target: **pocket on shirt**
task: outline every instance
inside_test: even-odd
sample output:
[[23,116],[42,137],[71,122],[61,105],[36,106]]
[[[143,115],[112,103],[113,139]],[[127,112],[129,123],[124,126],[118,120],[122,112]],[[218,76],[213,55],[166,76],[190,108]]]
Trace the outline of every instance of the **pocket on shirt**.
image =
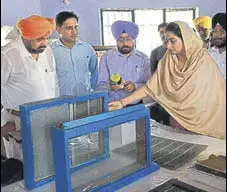
[[[82,56],[78,58],[76,62],[81,63],[83,63],[83,67],[84,66],[88,66],[90,61],[90,56]],[[86,64],[87,65],[85,65],[85,64]]]
[[137,66],[135,70],[136,73],[144,73],[145,72],[145,68],[143,67],[141,67]]
[[26,79],[28,75],[26,69],[22,67],[21,68],[13,69],[12,73],[11,73],[9,81],[12,81],[10,80],[17,82],[22,82]]
[[48,89],[50,89],[54,90],[56,86],[56,75],[55,71],[47,71],[49,72],[45,72],[45,77],[44,81],[46,82],[46,86],[50,88]]

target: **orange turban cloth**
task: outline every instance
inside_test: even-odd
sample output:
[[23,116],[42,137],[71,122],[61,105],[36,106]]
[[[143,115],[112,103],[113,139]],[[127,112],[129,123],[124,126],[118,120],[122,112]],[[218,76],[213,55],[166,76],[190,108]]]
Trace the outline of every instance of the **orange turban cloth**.
[[17,27],[20,32],[21,36],[25,39],[32,40],[42,37],[50,36],[54,29],[55,25],[55,20],[51,18],[47,18],[36,15],[34,15],[29,17],[18,21],[17,26]]

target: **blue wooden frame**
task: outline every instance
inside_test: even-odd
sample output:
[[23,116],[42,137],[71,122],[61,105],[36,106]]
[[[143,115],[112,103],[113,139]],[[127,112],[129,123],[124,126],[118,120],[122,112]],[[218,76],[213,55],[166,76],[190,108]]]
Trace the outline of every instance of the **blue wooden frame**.
[[[107,130],[111,127],[128,122],[137,120],[141,119],[145,119],[146,143],[146,147],[147,167],[141,169],[136,172],[129,175],[121,178],[109,184],[91,189],[90,192],[107,192],[105,191],[111,192],[116,190],[143,177],[160,169],[158,165],[152,162],[150,143],[151,142],[150,131],[150,116],[149,109],[145,108],[143,104],[111,112],[101,114],[86,118],[63,123],[63,128],[59,128],[55,127],[52,128],[52,138],[54,157],[56,192],[72,192],[71,176],[69,158],[68,143],[68,139],[75,137],[84,135],[104,130]],[[89,164],[84,164],[84,166],[89,166]]]
[[[75,97],[77,96],[66,96],[58,98],[31,103],[25,104],[20,106],[21,129],[22,145],[23,158],[24,170],[24,184],[27,189],[33,189],[43,185],[50,182],[55,179],[55,175],[42,179],[39,181],[35,181],[34,168],[34,153],[32,145],[31,125],[30,118],[30,113],[33,111],[41,109],[46,109],[58,106],[69,103],[68,104],[80,102],[84,102],[88,100],[98,99],[99,98],[103,98],[104,103],[103,104],[104,112],[108,112],[108,93],[106,92],[94,92],[86,95]],[[106,158],[109,156],[109,152],[108,148],[105,148],[105,154],[101,157],[96,160],[98,161]],[[108,130],[105,130],[105,138],[107,137],[108,139],[109,134]],[[71,171],[79,170],[77,166],[72,168],[71,167]]]

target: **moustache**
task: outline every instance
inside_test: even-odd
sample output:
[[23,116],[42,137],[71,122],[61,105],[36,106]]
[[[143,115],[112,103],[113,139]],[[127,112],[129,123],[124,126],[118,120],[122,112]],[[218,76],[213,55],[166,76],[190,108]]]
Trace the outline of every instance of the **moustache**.
[[42,49],[43,48],[44,49],[48,47],[46,46],[42,46],[38,47],[38,49]]
[[121,47],[124,48],[129,48],[130,49],[132,47],[126,46]]
[[212,40],[217,41],[224,41],[224,39],[220,38],[215,38]]

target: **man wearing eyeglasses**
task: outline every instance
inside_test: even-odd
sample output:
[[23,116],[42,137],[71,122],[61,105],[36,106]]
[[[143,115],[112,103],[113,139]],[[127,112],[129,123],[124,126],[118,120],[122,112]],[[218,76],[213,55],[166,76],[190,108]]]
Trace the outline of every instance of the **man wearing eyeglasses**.
[[212,42],[214,46],[213,47],[209,49],[209,51],[211,55],[214,59],[219,67],[222,73],[225,80],[226,80],[226,13],[218,13],[212,17],[212,29],[213,27],[212,36]]
[[57,41],[53,42],[51,46],[55,57],[56,63],[57,76],[59,81],[60,95],[80,95],[92,90],[96,88],[97,81],[98,75],[98,62],[96,54],[94,50],[91,45],[86,42],[79,40],[78,35],[78,16],[72,12],[63,11],[57,14],[56,19],[56,29],[59,35],[59,39]]
[[[134,23],[126,21],[115,21],[111,27],[112,33],[115,39],[117,44],[116,48],[110,50],[103,55],[100,61],[100,65],[98,81],[98,89],[108,90],[109,94],[109,100],[111,101],[118,100],[125,97],[129,95],[139,87],[141,87],[151,76],[149,63],[148,58],[145,54],[135,49],[135,41],[138,35],[139,31],[138,25]],[[114,74],[118,74],[121,78],[121,82],[120,84],[112,82],[111,78]],[[140,101],[136,101],[134,104],[142,102]]]

